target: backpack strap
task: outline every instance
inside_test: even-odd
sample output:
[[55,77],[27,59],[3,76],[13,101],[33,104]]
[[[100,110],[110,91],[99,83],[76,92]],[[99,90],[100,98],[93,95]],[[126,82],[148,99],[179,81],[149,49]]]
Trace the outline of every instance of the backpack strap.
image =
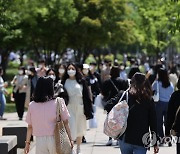
[[119,91],[119,90],[112,80],[110,78],[110,81],[116,90],[118,93]]

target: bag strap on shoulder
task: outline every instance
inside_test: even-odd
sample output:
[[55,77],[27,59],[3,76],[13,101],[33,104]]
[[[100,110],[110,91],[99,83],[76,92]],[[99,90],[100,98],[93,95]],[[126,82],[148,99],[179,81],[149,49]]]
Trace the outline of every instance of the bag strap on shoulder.
[[[125,91],[124,91],[120,99],[119,98],[119,103],[123,98],[126,93],[126,100],[128,104],[128,98],[129,100],[128,94],[129,88]],[[132,110],[135,106],[135,104],[133,104],[129,109],[129,111]]]
[[128,90],[130,89],[127,89],[127,90],[123,92],[122,96],[120,97],[119,102],[123,99],[123,98],[126,93],[126,100],[128,104]]
[[118,93],[119,91],[119,90],[112,80],[110,78],[110,81],[116,90]]
[[56,106],[56,119],[57,121],[61,121],[61,106],[60,102],[61,104],[60,99],[58,96],[56,99],[57,108]]

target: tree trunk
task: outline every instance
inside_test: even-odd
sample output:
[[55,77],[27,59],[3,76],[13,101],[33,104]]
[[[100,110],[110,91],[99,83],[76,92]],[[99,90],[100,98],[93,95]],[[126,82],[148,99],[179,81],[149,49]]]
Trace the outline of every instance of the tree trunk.
[[7,79],[6,72],[7,67],[8,63],[8,61],[9,51],[7,50],[3,50],[1,55],[2,57],[2,61],[1,65],[4,73],[3,76],[5,80]]
[[22,48],[20,51],[20,66],[23,66],[23,60],[24,52]]

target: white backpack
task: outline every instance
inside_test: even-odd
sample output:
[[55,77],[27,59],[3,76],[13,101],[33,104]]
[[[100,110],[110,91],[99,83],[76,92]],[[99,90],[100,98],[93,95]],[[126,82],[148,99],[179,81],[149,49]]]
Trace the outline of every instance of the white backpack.
[[[104,133],[108,136],[113,138],[116,139],[122,135],[125,131],[127,126],[127,120],[129,112],[128,99],[128,91],[125,91],[122,95],[118,102],[111,110],[107,116],[104,123]],[[126,100],[121,101],[125,94],[126,94]]]

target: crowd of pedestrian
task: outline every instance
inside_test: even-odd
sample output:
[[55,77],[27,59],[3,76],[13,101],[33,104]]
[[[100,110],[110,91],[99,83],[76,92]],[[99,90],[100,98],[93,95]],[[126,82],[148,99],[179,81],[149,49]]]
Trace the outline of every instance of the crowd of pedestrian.
[[[66,125],[68,133],[73,145],[75,141],[77,145],[76,150],[77,154],[80,154],[80,146],[82,142],[86,142],[85,136],[87,128],[86,121],[93,118],[96,105],[95,100],[98,95],[101,94],[104,102],[108,102],[104,106],[107,115],[117,103],[124,91],[128,90],[128,105],[133,107],[129,112],[126,131],[117,141],[120,145],[121,154],[133,154],[133,152],[140,154],[145,154],[148,148],[144,146],[143,139],[142,141],[143,135],[149,132],[155,132],[159,140],[154,144],[154,152],[157,153],[159,149],[158,146],[164,146],[166,137],[171,135],[170,130],[174,127],[177,133],[176,136],[180,137],[180,123],[179,119],[180,114],[176,114],[177,111],[180,105],[179,91],[180,75],[179,68],[175,65],[167,67],[159,60],[156,65],[150,67],[148,63],[145,63],[143,69],[137,64],[135,60],[131,60],[130,66],[127,67],[125,64],[112,63],[111,61],[105,61],[98,67],[97,63],[93,62],[88,64],[79,64],[75,63],[65,64],[61,64],[53,68],[51,67],[47,67],[44,60],[40,60],[37,69],[34,64],[30,64],[27,69],[23,66],[19,67],[17,76],[16,74],[11,82],[13,89],[13,95],[19,120],[23,120],[24,108],[27,107],[28,111],[26,121],[28,124],[28,131],[25,151],[28,152],[29,148],[30,138],[32,134],[37,137],[37,142],[38,146],[37,153],[42,154],[47,153],[41,150],[49,151],[49,154],[54,154],[54,148],[48,149],[54,143],[53,132],[56,115],[56,103],[55,98],[60,97],[64,99],[62,106],[64,110],[62,114],[62,119]],[[7,83],[4,82],[2,78],[3,71],[0,67],[0,120],[6,120],[3,116],[6,101],[4,93],[6,92]],[[112,146],[112,139],[110,136],[106,146]],[[180,144],[177,142],[177,154],[180,154]],[[158,100],[153,100],[153,95],[158,95]],[[176,118],[178,123],[175,128],[173,124]],[[114,99],[113,103],[108,104],[110,99]],[[172,146],[170,141],[167,146]],[[46,144],[48,148],[44,148]],[[44,141],[45,137],[47,142]]]

